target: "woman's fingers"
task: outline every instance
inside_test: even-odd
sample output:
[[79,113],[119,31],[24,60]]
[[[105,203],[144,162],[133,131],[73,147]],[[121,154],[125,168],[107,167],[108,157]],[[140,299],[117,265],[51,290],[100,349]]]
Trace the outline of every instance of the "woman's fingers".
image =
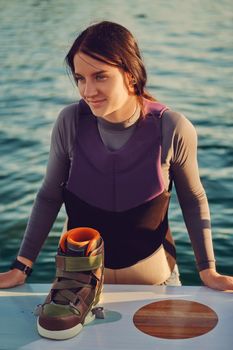
[[27,276],[21,271],[17,269],[12,269],[12,270],[2,273],[0,273],[0,288],[11,288],[24,283],[26,279]]

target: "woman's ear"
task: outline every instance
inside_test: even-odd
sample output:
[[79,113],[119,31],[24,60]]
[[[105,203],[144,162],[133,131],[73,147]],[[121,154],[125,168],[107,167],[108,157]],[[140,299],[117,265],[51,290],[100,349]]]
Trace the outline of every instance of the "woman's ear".
[[135,90],[136,80],[131,73],[127,72],[125,73],[126,83],[126,84],[128,88],[129,92],[135,94]]

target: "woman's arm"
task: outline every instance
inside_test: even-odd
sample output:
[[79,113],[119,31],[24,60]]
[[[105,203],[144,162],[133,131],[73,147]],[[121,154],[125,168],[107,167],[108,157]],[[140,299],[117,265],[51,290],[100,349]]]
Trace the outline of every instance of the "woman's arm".
[[69,150],[66,133],[66,114],[63,110],[60,114],[55,124],[52,132],[50,152],[45,176],[41,187],[36,197],[23,239],[19,252],[19,256],[26,258],[34,262],[44,242],[48,235],[57,216],[63,202],[62,188],[61,184],[66,181],[69,173],[69,167],[70,163],[69,154]]
[[[46,173],[41,187],[36,197],[23,239],[20,248],[17,259],[26,265],[31,267],[36,259],[48,235],[57,216],[63,202],[62,188],[61,184],[66,181],[69,173],[70,160],[75,130],[74,126],[75,120],[74,116],[75,112],[75,107],[72,105],[65,108],[60,114],[54,126],[52,134],[50,152]],[[0,274],[0,288],[5,288],[24,283],[26,277],[25,273],[17,269],[13,269],[5,273]]]
[[171,162],[171,175],[175,185],[178,198],[182,211],[184,219],[191,241],[194,251],[200,276],[203,282],[209,287],[222,290],[229,289],[233,289],[233,278],[228,276],[221,276],[216,272],[215,265],[215,261],[212,241],[210,217],[208,202],[205,192],[200,180],[197,159],[197,137],[196,132],[192,124],[182,115],[176,114],[176,120],[173,137],[173,146]]

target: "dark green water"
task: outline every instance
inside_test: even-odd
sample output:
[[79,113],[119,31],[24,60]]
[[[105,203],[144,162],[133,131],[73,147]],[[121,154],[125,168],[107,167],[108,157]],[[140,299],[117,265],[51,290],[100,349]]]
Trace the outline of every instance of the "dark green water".
[[[0,172],[0,224],[1,229],[0,266],[1,271],[5,271],[17,253],[20,242],[22,238],[33,201],[44,174],[49,147],[51,129],[59,111],[66,105],[78,99],[77,92],[67,76],[63,60],[68,49],[77,33],[93,21],[106,19],[119,22],[128,27],[136,36],[143,53],[149,77],[149,90],[160,100],[172,108],[185,114],[194,124],[199,136],[198,154],[201,178],[209,199],[212,220],[213,236],[217,263],[219,271],[228,274],[233,274],[233,191],[232,187],[233,171],[233,101],[232,97],[233,85],[233,2],[228,0],[218,1],[214,0],[168,1],[106,1],[63,1],[59,0],[43,1],[28,0],[24,1],[0,1]],[[181,279],[184,284],[199,284],[192,250],[179,206],[174,193],[170,211],[170,223],[176,240]],[[37,261],[31,282],[51,282],[54,274],[54,257],[65,216],[64,212],[61,212]]]

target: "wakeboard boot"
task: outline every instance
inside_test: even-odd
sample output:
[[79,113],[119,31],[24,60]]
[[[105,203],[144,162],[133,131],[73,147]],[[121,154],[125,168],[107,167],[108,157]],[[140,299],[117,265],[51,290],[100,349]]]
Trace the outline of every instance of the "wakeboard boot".
[[58,250],[56,257],[56,278],[46,299],[44,304],[38,306],[37,311],[38,318],[37,321],[37,328],[39,333],[42,337],[59,340],[67,339],[75,336],[81,331],[84,325],[92,321],[95,317],[95,310],[99,310],[95,307],[99,301],[103,285],[104,265],[104,244],[99,232],[91,228],[85,227],[81,227],[70,230],[63,234],[60,240]]

